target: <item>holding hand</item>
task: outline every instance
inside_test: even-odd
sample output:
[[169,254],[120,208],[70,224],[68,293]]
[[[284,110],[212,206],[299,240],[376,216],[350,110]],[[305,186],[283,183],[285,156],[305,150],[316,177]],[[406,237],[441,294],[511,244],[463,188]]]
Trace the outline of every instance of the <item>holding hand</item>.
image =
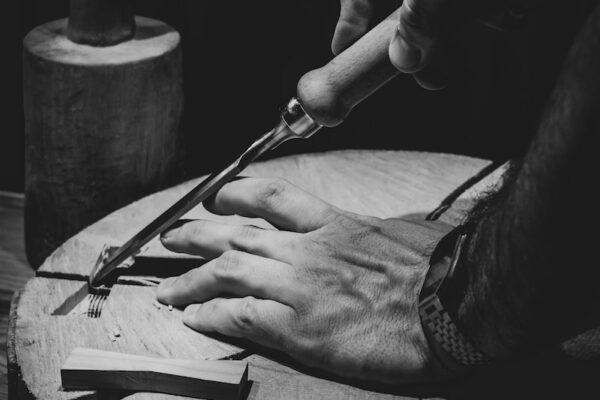
[[[482,24],[500,31],[509,30],[521,24],[528,11],[541,1],[537,0],[518,0],[507,2],[491,0],[472,0],[459,2],[450,0],[404,0],[400,8],[398,26],[394,35],[390,38],[389,55],[391,63],[401,72],[412,74],[417,82],[426,89],[440,89],[446,85],[448,78],[448,59],[452,59],[452,51],[446,42],[448,37],[458,35],[461,27],[468,19],[476,20]],[[377,0],[341,0],[340,16],[334,34],[331,46],[334,54],[338,54],[351,45],[372,28],[372,16]],[[469,40],[468,36],[460,39]]]
[[429,255],[437,241],[451,228],[441,223],[365,217],[341,210],[282,180],[247,178],[226,184],[206,207],[216,214],[232,214],[263,218],[279,229],[263,229],[251,226],[238,226],[200,220],[188,222],[165,233],[161,241],[170,250],[204,256],[212,261],[179,277],[167,280],[158,289],[158,299],[165,303],[186,307],[183,322],[195,330],[247,338],[260,344],[286,353],[304,364],[328,370],[341,376],[395,383],[437,380],[443,377],[431,357],[418,315],[417,300],[428,266]]
[[[398,28],[394,37],[390,38],[389,56],[392,63],[402,72],[413,74],[418,83],[425,88],[432,89],[438,89],[444,86],[446,77],[440,55],[440,28],[444,19],[445,9],[450,0],[405,0],[400,9]],[[341,0],[340,16],[337,24],[332,42],[332,50],[335,55],[339,54],[357,40],[369,30],[374,6],[376,0]]]

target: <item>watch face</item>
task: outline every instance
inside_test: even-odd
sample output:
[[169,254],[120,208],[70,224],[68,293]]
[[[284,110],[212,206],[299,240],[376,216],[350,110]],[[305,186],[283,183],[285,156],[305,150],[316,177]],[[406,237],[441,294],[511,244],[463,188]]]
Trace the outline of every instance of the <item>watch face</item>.
[[458,261],[461,258],[463,245],[466,241],[467,235],[458,230],[455,230],[447,235],[439,242],[431,256],[430,267],[428,272],[419,297],[419,302],[422,303],[427,299],[433,296],[437,296],[441,304],[447,313],[454,319],[456,319],[458,308],[464,296],[468,277],[464,266],[457,268]]
[[457,365],[461,368],[476,365],[482,365],[489,362],[489,358],[475,348],[463,334],[457,315],[459,307],[464,297],[468,279],[467,268],[463,261],[459,266],[459,261],[467,240],[467,235],[464,231],[464,227],[459,227],[448,234],[437,244],[430,258],[430,267],[427,273],[419,298],[419,314],[425,333],[433,351],[439,348],[437,355],[448,364],[447,366]]
[[[464,297],[468,282],[468,277],[466,265],[464,263],[464,256],[463,249],[467,237],[464,233],[457,237],[447,275],[442,285],[438,288],[437,295],[444,307],[446,311],[454,321],[458,321],[457,316],[459,307]],[[458,265],[461,261],[462,265]]]
[[445,256],[433,263],[430,267],[425,280],[419,297],[421,301],[437,293],[449,270],[451,261],[451,257]]
[[418,299],[421,301],[437,293],[450,270],[454,251],[459,235],[459,231],[453,230],[439,241],[430,257],[430,265]]

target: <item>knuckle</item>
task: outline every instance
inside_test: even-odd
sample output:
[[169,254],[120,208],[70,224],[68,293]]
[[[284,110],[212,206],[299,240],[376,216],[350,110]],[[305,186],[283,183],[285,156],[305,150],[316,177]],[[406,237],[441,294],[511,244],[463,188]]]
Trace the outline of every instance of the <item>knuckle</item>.
[[356,220],[366,225],[368,225],[378,229],[384,220],[383,219],[379,217],[362,215],[355,214],[354,216]]
[[358,279],[360,278],[360,274],[356,273],[356,271],[350,268],[347,269],[343,268],[338,271],[338,278],[343,287],[346,287],[350,288],[355,286],[356,284]]
[[363,18],[369,18],[372,12],[372,5],[370,0],[354,0],[352,3],[352,7],[355,14],[362,17]]
[[246,225],[241,227],[241,229],[240,236],[248,240],[253,240],[257,237],[259,229],[253,226]]
[[422,5],[422,1],[416,0],[406,0],[403,4],[403,8],[400,17],[401,25],[415,32],[423,34],[432,33],[432,24],[430,12]]
[[301,239],[303,247],[309,254],[329,254],[333,244],[333,242],[329,241],[323,231],[318,233],[310,232],[302,237]]
[[367,22],[371,16],[372,12],[372,6],[370,0],[345,0],[347,1],[342,1],[340,19],[350,24],[355,25],[366,28]]
[[242,250],[251,250],[254,248],[254,244],[258,237],[259,232],[259,228],[254,227],[246,225],[239,228],[239,232],[231,239],[231,244],[237,249]]
[[282,202],[286,195],[288,190],[289,184],[285,181],[281,179],[274,179],[266,182],[258,191],[257,198],[259,205],[267,209],[272,209],[276,208]]
[[331,210],[328,214],[328,218],[326,218],[328,223],[334,226],[340,226],[344,227],[349,226],[355,221],[354,215],[349,213],[345,211],[337,212],[335,210]]
[[363,243],[374,238],[381,236],[383,233],[381,226],[378,224],[373,224],[366,221],[357,222],[354,228],[350,230],[351,237],[352,243]]
[[232,249],[246,253],[257,254],[261,254],[264,247],[264,238],[263,234],[264,229],[250,225],[241,226],[235,235],[229,241]]
[[215,277],[218,281],[236,281],[240,279],[242,274],[241,264],[241,253],[237,251],[228,251],[224,253],[215,261],[213,273]]
[[334,226],[344,222],[344,220],[347,219],[347,212],[343,210],[338,209],[334,206],[328,204],[319,212],[315,212],[314,217],[322,226],[329,225]]
[[250,332],[254,330],[256,326],[258,319],[258,311],[256,305],[256,299],[252,297],[244,297],[239,303],[239,307],[235,311],[233,317],[233,322],[236,329],[241,332]]

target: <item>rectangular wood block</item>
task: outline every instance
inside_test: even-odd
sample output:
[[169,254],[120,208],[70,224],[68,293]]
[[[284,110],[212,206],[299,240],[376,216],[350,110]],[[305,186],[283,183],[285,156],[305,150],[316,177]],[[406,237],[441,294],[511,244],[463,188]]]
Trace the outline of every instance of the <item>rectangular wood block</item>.
[[62,387],[66,390],[100,390],[105,389],[165,393],[184,396],[220,400],[239,398],[247,383],[248,365],[246,361],[222,361],[188,360],[155,358],[86,348],[75,348],[61,368]]

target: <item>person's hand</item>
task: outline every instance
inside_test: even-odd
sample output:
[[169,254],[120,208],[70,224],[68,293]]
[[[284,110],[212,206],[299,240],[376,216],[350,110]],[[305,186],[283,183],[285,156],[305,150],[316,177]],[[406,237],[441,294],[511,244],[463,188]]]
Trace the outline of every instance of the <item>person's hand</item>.
[[202,220],[185,222],[161,235],[162,242],[169,250],[204,256],[212,261],[179,277],[166,280],[158,289],[158,298],[162,303],[185,307],[183,322],[195,330],[247,338],[261,345],[284,352],[306,365],[323,369],[342,376],[394,383],[433,381],[442,377],[432,359],[421,325],[417,307],[418,295],[427,270],[429,255],[437,241],[451,228],[447,225],[433,222],[366,217],[341,210],[282,180],[246,178],[226,184],[206,207],[216,214],[233,214],[263,218],[279,229],[263,229],[252,226],[238,226]]
[[398,27],[390,43],[389,50],[390,60],[394,66],[402,72],[412,74],[417,82],[424,88],[433,90],[443,88],[447,82],[447,51],[441,43],[442,25],[446,16],[446,7],[452,0],[405,0],[401,7]]
[[340,0],[340,15],[334,33],[331,45],[331,49],[334,55],[337,55],[361,37],[369,30],[371,22],[375,0]]
[[[440,27],[444,17],[445,7],[451,0],[405,0],[401,7],[398,28],[390,43],[389,54],[391,62],[402,72],[412,74],[420,85],[429,89],[435,89],[443,87],[446,78],[439,45]],[[341,0],[340,16],[336,26],[332,42],[332,52],[337,55],[352,44],[369,30],[374,6],[376,0]]]
[[[402,72],[412,74],[417,82],[426,89],[441,89],[448,81],[448,60],[452,58],[452,49],[448,48],[447,38],[457,34],[461,25],[468,19],[474,19],[485,25],[498,30],[505,30],[518,23],[530,9],[540,2],[539,0],[514,0],[508,3],[494,0],[474,0],[463,2],[448,0],[404,0],[400,8],[398,27],[390,42],[389,51],[390,61]],[[338,54],[355,42],[372,27],[373,9],[378,0],[341,0],[340,14],[331,45],[334,55]]]

